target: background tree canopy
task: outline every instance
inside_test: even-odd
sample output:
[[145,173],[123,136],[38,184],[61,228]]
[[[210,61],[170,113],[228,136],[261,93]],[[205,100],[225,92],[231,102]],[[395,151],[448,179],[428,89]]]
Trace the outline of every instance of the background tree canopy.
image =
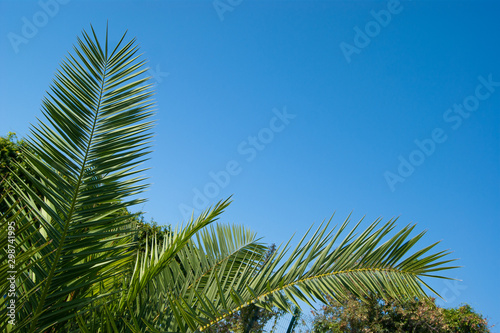
[[459,307],[446,309],[436,306],[434,298],[420,300],[416,298],[402,301],[391,299],[385,300],[373,294],[360,299],[351,294],[348,298],[340,302],[328,296],[328,304],[321,307],[320,311],[314,313],[314,319],[312,333],[332,333],[336,332],[355,333],[360,332],[372,333],[395,332],[404,333],[408,332],[429,333],[485,333],[490,332],[487,320],[477,313],[467,304]]
[[[22,174],[19,170],[19,165],[26,167],[22,157],[21,147],[26,147],[26,144],[22,140],[18,141],[15,133],[8,133],[6,137],[0,137],[0,193],[3,195],[12,194],[12,190],[8,183],[10,181],[14,181],[14,174],[25,182],[30,182]],[[0,202],[0,211],[4,212],[8,209],[2,198]]]

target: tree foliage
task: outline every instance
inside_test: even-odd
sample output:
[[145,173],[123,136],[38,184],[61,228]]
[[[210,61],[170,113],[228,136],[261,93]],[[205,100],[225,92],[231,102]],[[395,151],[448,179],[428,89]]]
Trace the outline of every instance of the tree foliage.
[[[0,193],[4,195],[10,194],[11,195],[15,195],[12,190],[12,188],[9,184],[9,182],[16,182],[16,178],[24,182],[31,183],[22,173],[19,168],[25,168],[27,167],[23,159],[22,148],[27,149],[27,145],[25,141],[21,140],[18,140],[16,134],[10,132],[4,137],[0,137]],[[8,205],[2,200],[0,200],[0,211],[3,212],[8,209]],[[32,189],[36,191],[35,187],[31,186]]]
[[448,332],[467,333],[483,333],[490,332],[487,319],[483,318],[481,314],[475,312],[473,308],[469,304],[464,304],[457,308],[451,308],[443,310],[444,314],[444,319],[448,327]]
[[252,304],[231,315],[222,321],[216,323],[205,332],[214,333],[247,333],[249,332],[262,333],[268,322],[272,321],[276,324],[285,312],[282,310],[276,308],[271,311]]
[[33,128],[20,149],[24,158],[20,161],[12,153],[5,154],[14,171],[2,183],[8,194],[2,193],[3,206],[0,212],[0,247],[9,250],[0,252],[0,317],[0,331],[25,332],[196,332],[205,331],[236,314],[253,318],[251,305],[270,311],[289,311],[300,302],[327,301],[324,295],[332,291],[340,301],[350,293],[360,297],[378,292],[385,298],[426,297],[424,277],[440,277],[441,271],[452,268],[447,252],[433,250],[437,243],[418,249],[414,248],[425,233],[412,235],[415,225],[408,225],[396,231],[395,220],[373,222],[363,231],[358,232],[360,221],[349,232],[350,216],[338,226],[330,227],[331,219],[312,229],[292,248],[289,242],[277,248],[271,255],[253,232],[244,227],[215,223],[230,203],[229,199],[220,201],[199,216],[159,234],[155,232],[149,238],[137,233],[138,218],[129,208],[145,201],[138,196],[147,188],[142,163],[149,157],[153,124],[153,92],[134,39],[127,42],[124,35],[115,46],[109,45],[108,33],[102,44],[93,29],[91,33],[83,32],[73,52],[66,57],[42,105],[43,119]]
[[323,306],[319,312],[313,312],[314,318],[312,333],[344,332],[349,333],[361,332],[372,333],[394,332],[437,333],[455,333],[459,332],[478,333],[485,333],[490,332],[487,321],[479,314],[475,313],[468,304],[455,309],[446,309],[436,306],[434,298],[426,299],[411,298],[406,300],[384,299],[371,294],[361,299],[351,294],[348,298],[339,302],[328,295],[328,304]]

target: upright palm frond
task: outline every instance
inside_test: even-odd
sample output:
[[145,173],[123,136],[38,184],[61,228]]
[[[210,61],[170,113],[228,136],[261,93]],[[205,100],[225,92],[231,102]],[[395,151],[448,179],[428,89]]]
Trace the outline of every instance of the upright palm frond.
[[[19,178],[13,184],[23,204],[29,208],[33,216],[31,221],[18,219],[19,228],[26,223],[38,224],[49,243],[36,254],[44,258],[31,268],[30,274],[19,278],[28,280],[18,301],[26,305],[18,311],[18,322],[14,330],[26,332],[44,331],[51,327],[57,329],[58,323],[75,317],[75,313],[100,296],[84,297],[93,285],[129,270],[135,258],[135,252],[129,250],[131,243],[130,230],[126,228],[130,217],[117,214],[123,208],[143,201],[129,197],[145,190],[144,177],[137,176],[137,167],[149,152],[148,141],[151,137],[152,93],[143,74],[146,70],[138,55],[134,40],[124,44],[124,35],[115,48],[109,50],[107,33],[105,44],[101,46],[92,28],[92,35],[83,31],[83,40],[78,38],[78,45],[62,64],[52,87],[43,103],[43,112],[46,118],[33,128],[27,141],[30,149],[23,152],[32,175],[25,170],[25,174],[40,194],[39,196]],[[128,238],[127,243],[118,240]]]

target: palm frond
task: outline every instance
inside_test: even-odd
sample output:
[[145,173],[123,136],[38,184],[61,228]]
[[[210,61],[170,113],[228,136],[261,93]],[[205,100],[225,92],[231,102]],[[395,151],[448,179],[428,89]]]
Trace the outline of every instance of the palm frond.
[[[409,255],[424,233],[409,237],[415,226],[407,226],[388,239],[389,234],[395,227],[395,221],[391,220],[379,227],[380,220],[376,221],[359,235],[355,233],[359,223],[341,240],[349,223],[349,218],[335,231],[329,229],[329,221],[320,227],[308,238],[306,234],[292,252],[287,244],[274,254],[266,264],[261,267],[256,263],[234,269],[238,273],[228,277],[227,272],[215,269],[195,296],[186,292],[182,301],[172,304],[183,317],[183,322],[190,324],[183,331],[203,330],[249,304],[255,304],[268,308],[273,305],[285,310],[290,310],[290,301],[295,305],[300,307],[299,300],[312,305],[313,301],[326,302],[325,295],[331,295],[335,298],[344,299],[348,292],[361,297],[372,292],[378,293],[385,297],[401,298],[410,297],[426,297],[424,276],[443,277],[434,274],[439,271],[455,268],[447,265],[451,260],[442,260],[449,252],[429,253],[437,243]],[[199,257],[209,256],[198,248]]]
[[30,172],[20,166],[32,186],[26,185],[19,176],[12,185],[23,204],[27,206],[32,214],[32,221],[18,220],[19,226],[26,223],[39,224],[50,243],[41,250],[42,261],[31,269],[30,276],[25,276],[31,286],[20,299],[27,305],[20,312],[16,331],[37,332],[57,327],[56,323],[75,318],[76,311],[83,309],[100,296],[84,297],[96,283],[131,269],[135,253],[128,250],[132,242],[117,242],[120,238],[129,237],[130,230],[125,229],[131,216],[119,216],[118,211],[141,202],[141,199],[131,199],[131,195],[139,194],[146,188],[137,166],[144,161],[149,151],[148,141],[151,137],[152,92],[144,74],[146,70],[133,40],[124,44],[125,34],[113,50],[109,53],[107,32],[105,44],[101,46],[93,29],[91,35],[83,31],[83,38],[78,40],[78,45],[62,64],[51,89],[42,103],[45,119],[32,129],[27,142],[29,149],[23,150]]

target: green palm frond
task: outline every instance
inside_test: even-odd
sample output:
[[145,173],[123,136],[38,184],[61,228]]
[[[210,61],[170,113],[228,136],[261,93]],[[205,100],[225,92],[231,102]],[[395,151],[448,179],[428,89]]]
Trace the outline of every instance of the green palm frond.
[[[78,45],[62,64],[54,83],[43,102],[43,112],[46,118],[33,128],[27,143],[30,149],[23,151],[31,173],[24,170],[24,174],[41,195],[36,193],[18,177],[17,182],[12,184],[21,200],[32,212],[34,220],[27,223],[39,224],[50,243],[39,253],[46,258],[31,270],[31,288],[19,299],[29,305],[22,308],[16,330],[26,332],[44,331],[60,322],[74,318],[77,310],[83,309],[100,296],[84,297],[95,284],[130,270],[136,253],[128,250],[131,245],[130,230],[126,229],[130,216],[118,216],[117,211],[143,201],[139,199],[130,199],[130,195],[140,194],[146,187],[137,167],[149,152],[148,141],[151,137],[152,92],[144,74],[146,70],[138,55],[134,40],[124,44],[124,35],[114,50],[108,49],[108,36],[101,46],[92,28],[92,35],[83,31],[83,39],[78,39]],[[128,242],[118,242],[123,238],[129,238]]]
[[[310,238],[304,237],[292,251],[287,245],[275,253],[265,265],[260,266],[256,263],[237,268],[234,275],[230,276],[222,270],[214,269],[200,289],[186,292],[183,296],[183,300],[177,303],[176,309],[183,317],[183,321],[189,324],[183,331],[203,330],[245,306],[253,304],[268,308],[272,305],[290,311],[290,301],[299,307],[299,300],[310,304],[314,301],[324,301],[327,294],[339,299],[345,298],[347,292],[360,296],[373,292],[389,297],[399,298],[410,297],[427,297],[424,288],[429,288],[422,278],[429,276],[440,277],[435,272],[455,268],[446,264],[454,260],[442,260],[449,252],[439,252],[428,254],[437,243],[410,254],[424,233],[409,237],[415,226],[407,226],[388,239],[389,233],[395,228],[395,221],[389,221],[379,228],[380,220],[376,221],[358,236],[355,231],[359,224],[340,241],[350,220],[348,218],[337,231],[329,230],[329,222],[318,228]],[[210,256],[198,248],[198,257]],[[212,242],[224,242],[219,238],[214,238]],[[186,261],[193,261],[186,257]]]

